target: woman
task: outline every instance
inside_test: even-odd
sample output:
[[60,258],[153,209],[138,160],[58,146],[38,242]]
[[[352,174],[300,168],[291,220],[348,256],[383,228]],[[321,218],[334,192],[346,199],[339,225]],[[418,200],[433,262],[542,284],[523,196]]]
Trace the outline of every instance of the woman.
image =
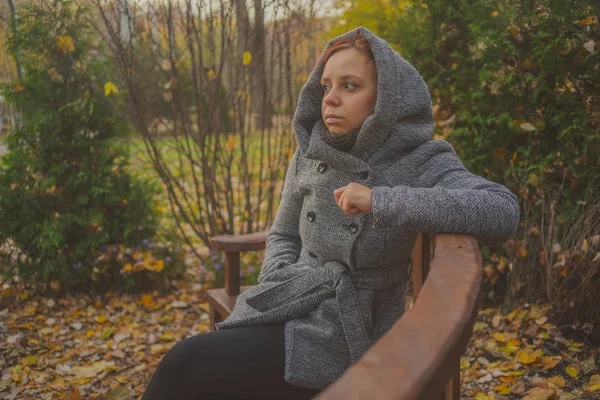
[[411,253],[418,232],[443,232],[472,234],[485,243],[502,243],[515,232],[519,217],[517,198],[503,186],[467,172],[448,142],[430,140],[433,133],[432,107],[427,87],[417,72],[385,42],[365,28],[357,28],[329,42],[301,93],[294,120],[294,127],[298,147],[290,163],[277,216],[268,236],[265,257],[258,284],[239,296],[233,314],[217,326],[218,331],[186,339],[177,345],[164,357],[147,388],[144,399],[167,398],[310,398],[334,381],[392,326],[402,313]]

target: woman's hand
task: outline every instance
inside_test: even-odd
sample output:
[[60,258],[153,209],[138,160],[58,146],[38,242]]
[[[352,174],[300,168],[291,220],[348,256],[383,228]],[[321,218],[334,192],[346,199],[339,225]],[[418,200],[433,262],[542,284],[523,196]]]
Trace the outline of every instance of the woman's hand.
[[351,183],[346,186],[336,189],[334,193],[335,200],[338,206],[347,214],[352,215],[363,213],[367,213],[372,211],[372,190],[369,188],[357,183]]

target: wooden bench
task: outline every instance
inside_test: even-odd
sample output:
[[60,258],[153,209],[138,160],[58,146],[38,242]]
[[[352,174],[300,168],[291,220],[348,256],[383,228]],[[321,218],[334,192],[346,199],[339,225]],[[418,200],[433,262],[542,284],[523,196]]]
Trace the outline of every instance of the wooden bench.
[[[477,241],[472,236],[441,234],[435,235],[433,241],[429,234],[420,234],[413,250],[413,267],[412,274],[414,303],[381,339],[371,347],[359,361],[347,369],[343,375],[318,395],[316,399],[362,399],[366,398],[412,400],[458,400],[460,396],[460,358],[466,349],[477,313],[478,297],[481,284],[482,263]],[[225,253],[225,288],[208,290],[206,296],[210,307],[211,329],[230,314],[233,309],[237,295],[249,287],[240,286],[240,252],[264,250],[268,231],[239,236],[224,235],[211,239],[211,249]],[[407,304],[413,303],[407,298]]]

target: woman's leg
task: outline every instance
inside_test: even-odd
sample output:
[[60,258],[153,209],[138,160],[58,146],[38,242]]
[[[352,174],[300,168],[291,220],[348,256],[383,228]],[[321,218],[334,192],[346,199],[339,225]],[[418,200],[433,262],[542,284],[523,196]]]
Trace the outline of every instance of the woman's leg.
[[141,400],[166,399],[170,400],[203,399],[310,399],[320,391],[291,385],[284,380],[285,353],[284,324],[272,324],[211,332],[188,338],[178,343],[164,356],[152,377]]

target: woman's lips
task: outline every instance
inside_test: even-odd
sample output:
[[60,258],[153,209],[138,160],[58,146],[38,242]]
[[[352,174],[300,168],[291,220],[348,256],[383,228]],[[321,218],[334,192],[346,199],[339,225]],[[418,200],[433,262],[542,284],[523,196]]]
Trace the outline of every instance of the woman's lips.
[[333,124],[334,124],[342,120],[342,118],[338,117],[332,117],[328,116],[327,118],[326,116],[325,122],[330,125]]

